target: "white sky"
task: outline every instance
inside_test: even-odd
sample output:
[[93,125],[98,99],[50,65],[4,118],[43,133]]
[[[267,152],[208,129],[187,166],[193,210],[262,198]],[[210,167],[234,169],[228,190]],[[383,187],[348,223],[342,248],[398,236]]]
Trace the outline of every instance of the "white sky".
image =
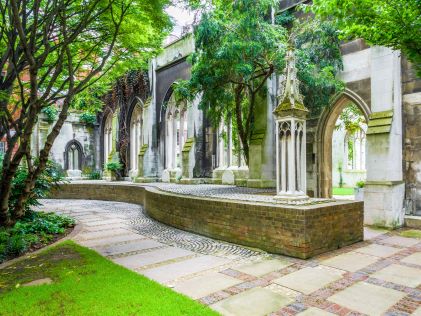
[[167,40],[166,42],[170,42],[176,39],[177,38],[179,38],[182,33],[183,27],[186,26],[191,25],[194,20],[194,13],[190,10],[186,9],[181,5],[174,5],[169,7],[166,11],[169,14],[173,20],[175,25],[171,34]]

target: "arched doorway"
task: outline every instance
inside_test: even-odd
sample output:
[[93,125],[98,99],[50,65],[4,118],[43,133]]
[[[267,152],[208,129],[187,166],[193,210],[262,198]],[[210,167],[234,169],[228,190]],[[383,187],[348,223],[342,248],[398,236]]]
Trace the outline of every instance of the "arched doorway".
[[316,137],[318,141],[318,146],[317,150],[318,154],[318,158],[316,162],[318,171],[317,188],[319,197],[328,198],[332,198],[332,186],[333,176],[332,171],[333,167],[332,152],[332,143],[333,135],[337,125],[338,119],[345,108],[352,104],[356,106],[360,110],[364,117],[367,123],[371,112],[371,111],[368,105],[364,102],[362,98],[350,90],[347,89],[334,99],[331,106],[325,109],[321,116],[318,126]]

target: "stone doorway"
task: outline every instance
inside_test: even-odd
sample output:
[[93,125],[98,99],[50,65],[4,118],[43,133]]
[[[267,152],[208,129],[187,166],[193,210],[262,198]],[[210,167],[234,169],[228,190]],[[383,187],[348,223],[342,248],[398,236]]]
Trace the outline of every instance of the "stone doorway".
[[317,188],[319,197],[326,198],[332,198],[333,166],[332,143],[333,135],[336,129],[338,119],[345,108],[351,104],[356,106],[364,116],[366,123],[368,121],[371,111],[367,104],[356,94],[350,90],[346,89],[342,94],[336,97],[331,106],[325,109],[321,116],[317,133],[318,146],[317,151],[319,154],[316,162],[318,170]]

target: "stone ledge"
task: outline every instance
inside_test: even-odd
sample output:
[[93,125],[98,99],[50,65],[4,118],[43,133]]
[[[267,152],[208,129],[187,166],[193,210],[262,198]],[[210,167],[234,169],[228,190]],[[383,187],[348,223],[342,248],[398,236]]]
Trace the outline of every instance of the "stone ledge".
[[153,218],[168,225],[213,238],[252,247],[259,248],[268,252],[287,255],[304,259],[363,240],[363,202],[335,202],[318,205],[297,206],[273,205],[259,203],[198,197],[181,195],[161,191],[157,188],[124,183],[89,182],[85,184],[80,182],[60,185],[61,189],[53,192],[51,198],[70,199],[91,199],[132,203],[143,205],[147,213]]

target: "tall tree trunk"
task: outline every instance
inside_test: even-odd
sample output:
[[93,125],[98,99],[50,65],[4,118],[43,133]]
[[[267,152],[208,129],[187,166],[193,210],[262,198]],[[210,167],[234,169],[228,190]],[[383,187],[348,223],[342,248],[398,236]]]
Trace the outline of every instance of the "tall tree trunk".
[[245,130],[243,125],[242,110],[241,106],[242,100],[243,86],[239,86],[235,88],[235,110],[236,120],[238,131],[239,136],[244,153],[244,157],[247,165],[249,164],[249,151],[248,136],[246,130]]
[[55,140],[59,134],[62,127],[64,123],[67,118],[68,114],[67,114],[70,102],[69,97],[64,103],[63,107],[58,119],[49,135],[48,135],[43,149],[40,151],[38,164],[34,170],[28,170],[28,176],[25,182],[24,190],[18,199],[14,210],[16,218],[22,218],[25,214],[25,210],[24,206],[33,193],[36,181],[42,173],[45,171],[49,157],[49,154]]

